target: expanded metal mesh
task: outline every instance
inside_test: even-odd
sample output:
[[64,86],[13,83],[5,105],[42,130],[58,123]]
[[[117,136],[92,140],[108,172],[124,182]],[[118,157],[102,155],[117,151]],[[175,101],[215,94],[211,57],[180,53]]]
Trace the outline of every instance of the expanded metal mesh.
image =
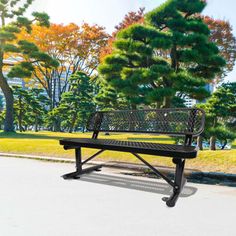
[[130,132],[153,133],[165,134],[182,135],[198,135],[203,132],[204,127],[205,115],[204,111],[202,109],[192,108],[181,108],[179,109],[166,109],[144,110],[119,111],[97,112],[92,115],[88,123],[87,128],[90,131],[118,132]]
[[135,148],[146,149],[151,150],[155,150],[174,151],[180,151],[178,152],[187,151],[185,152],[190,151],[196,150],[194,146],[188,146],[169,144],[164,144],[156,143],[144,142],[128,141],[124,141],[108,139],[96,139],[78,138],[74,138],[72,139],[68,139],[64,142],[71,142],[75,145],[79,144],[83,147],[83,144],[95,145],[106,146],[121,147],[120,148],[124,147]]

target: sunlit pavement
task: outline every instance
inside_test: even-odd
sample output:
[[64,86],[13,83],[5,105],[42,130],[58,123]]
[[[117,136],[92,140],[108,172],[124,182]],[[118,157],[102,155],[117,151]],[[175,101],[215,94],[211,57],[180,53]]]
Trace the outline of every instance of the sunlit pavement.
[[141,236],[178,235],[183,236],[187,235],[208,236],[232,236],[236,235],[236,188],[187,183],[182,196],[177,203],[176,208],[168,208],[160,198],[169,194],[171,190],[165,183],[159,180],[152,180],[144,178],[132,177],[111,173],[108,169],[85,176],[79,180],[66,181],[59,176],[74,170],[74,166],[70,164],[52,163],[20,159],[0,157],[0,236],[85,236],[89,235],[104,236]]

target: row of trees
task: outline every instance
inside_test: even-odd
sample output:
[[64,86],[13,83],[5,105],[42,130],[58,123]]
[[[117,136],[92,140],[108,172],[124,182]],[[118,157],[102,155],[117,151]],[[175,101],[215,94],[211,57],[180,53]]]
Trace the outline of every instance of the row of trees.
[[[34,88],[30,90],[26,90],[16,86],[13,87],[14,99],[14,108],[15,112],[14,121],[16,127],[21,131],[31,130],[48,129],[52,130],[57,126],[58,130],[67,132],[80,131],[84,132],[85,130],[87,120],[91,112],[95,111],[97,106],[101,106],[97,92],[97,85],[95,88],[90,78],[84,72],[76,72],[69,80],[70,88],[68,92],[63,93],[60,105],[52,110],[49,109],[50,105],[50,101],[47,96],[42,95],[43,90]],[[202,108],[206,111],[207,117],[204,135],[198,138],[198,146],[203,149],[202,140],[210,140],[210,146],[211,150],[216,150],[216,140],[221,142],[222,150],[226,146],[229,141],[233,141],[236,137],[236,82],[232,83],[226,83],[219,87],[207,101],[206,103],[198,104],[198,107]],[[125,99],[125,97],[118,102],[122,102],[123,109],[127,109],[129,105]],[[1,116],[0,125],[3,126],[4,114],[2,111]]]
[[[95,87],[92,85],[91,80],[84,72],[77,72],[69,78],[68,84],[69,86],[68,91],[63,93],[60,101],[57,107],[50,109],[50,100],[46,94],[45,94],[43,89],[34,88],[29,90],[18,86],[13,86],[14,106],[14,125],[20,132],[34,129],[36,132],[41,129],[48,129],[54,131],[62,131],[67,132],[80,131],[84,132],[85,130],[86,123],[91,112],[95,111],[95,101],[93,97],[95,93]],[[4,109],[1,115],[0,125],[3,126],[5,111]]]
[[5,99],[6,107],[4,123],[4,131],[14,131],[14,100],[13,91],[8,82],[7,78],[12,78],[16,77],[25,79],[29,87],[39,87],[46,91],[49,102],[50,109],[54,109],[60,102],[63,93],[68,91],[69,81],[69,76],[80,69],[89,75],[93,74],[99,62],[99,52],[101,47],[105,46],[108,36],[103,27],[96,25],[91,26],[85,23],[80,27],[74,24],[70,24],[66,26],[60,25],[50,25],[49,20],[49,16],[45,13],[34,12],[32,20],[24,16],[26,11],[33,2],[33,0],[0,0],[0,12],[1,16],[0,37],[0,86],[3,92]]
[[[229,22],[214,19],[200,15],[206,4],[204,0],[194,0],[189,2],[184,0],[170,0],[145,15],[142,8],[137,12],[129,12],[110,37],[106,32],[104,28],[97,25],[91,25],[84,23],[80,26],[73,24],[66,25],[58,24],[49,24],[49,17],[44,13],[33,13],[33,19],[29,20],[23,16],[26,9],[32,4],[33,0],[27,0],[23,7],[19,6],[23,1],[0,0],[0,9],[2,24],[0,31],[1,51],[0,66],[0,86],[5,96],[6,108],[1,115],[5,131],[13,131],[15,123],[20,132],[33,127],[37,130],[40,126],[55,131],[69,131],[84,130],[85,122],[90,112],[96,109],[135,109],[141,106],[158,107],[177,107],[184,106],[185,97],[201,100],[207,99],[210,95],[205,89],[205,85],[209,83],[219,83],[229,71],[233,70],[236,54],[236,42]],[[212,144],[221,132],[216,131],[229,129],[232,118],[226,117],[231,121],[223,123],[221,118],[215,122],[215,130],[206,132],[205,137],[211,136]],[[8,77],[17,77],[24,78],[27,89],[9,87],[6,72]],[[211,118],[211,105],[215,95],[204,105]]]

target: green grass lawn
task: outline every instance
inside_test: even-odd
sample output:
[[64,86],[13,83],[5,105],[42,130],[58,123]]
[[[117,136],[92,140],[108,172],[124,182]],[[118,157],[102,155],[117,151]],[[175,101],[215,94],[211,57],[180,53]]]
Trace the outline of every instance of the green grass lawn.
[[[72,150],[65,151],[61,145],[60,147],[58,140],[63,138],[74,137],[91,137],[91,133],[81,134],[83,133],[74,134],[50,132],[40,132],[36,133],[32,132],[7,134],[2,132],[0,135],[0,152],[5,153],[27,154],[47,156],[69,158],[74,158],[74,151]],[[200,151],[198,158],[187,161],[187,167],[201,171],[216,171],[232,173],[236,173],[236,148],[231,150],[220,151],[207,151],[209,150]],[[100,138],[116,139],[123,140],[142,141],[164,143],[174,143],[174,140],[167,136],[146,135],[138,134],[114,134],[107,136],[103,134],[100,134]],[[96,160],[118,161],[122,161],[136,163],[140,162],[132,155],[128,153],[106,151]],[[147,155],[143,155],[146,159],[154,164],[162,166],[173,166],[170,158],[153,156]],[[89,156],[96,151],[92,149],[83,149],[83,157]],[[234,142],[233,146],[236,146],[236,142]]]

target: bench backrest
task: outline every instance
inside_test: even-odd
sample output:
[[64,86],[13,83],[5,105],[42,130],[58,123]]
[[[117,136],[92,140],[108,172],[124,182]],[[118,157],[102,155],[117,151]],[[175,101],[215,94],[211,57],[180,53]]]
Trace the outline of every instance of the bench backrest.
[[87,127],[87,131],[102,132],[117,132],[148,133],[165,134],[175,136],[184,136],[188,135],[193,136],[198,136],[203,132],[204,128],[205,118],[205,114],[204,110],[196,108],[172,108],[166,109],[156,109],[134,110],[110,111],[100,111],[93,113],[88,122]]

